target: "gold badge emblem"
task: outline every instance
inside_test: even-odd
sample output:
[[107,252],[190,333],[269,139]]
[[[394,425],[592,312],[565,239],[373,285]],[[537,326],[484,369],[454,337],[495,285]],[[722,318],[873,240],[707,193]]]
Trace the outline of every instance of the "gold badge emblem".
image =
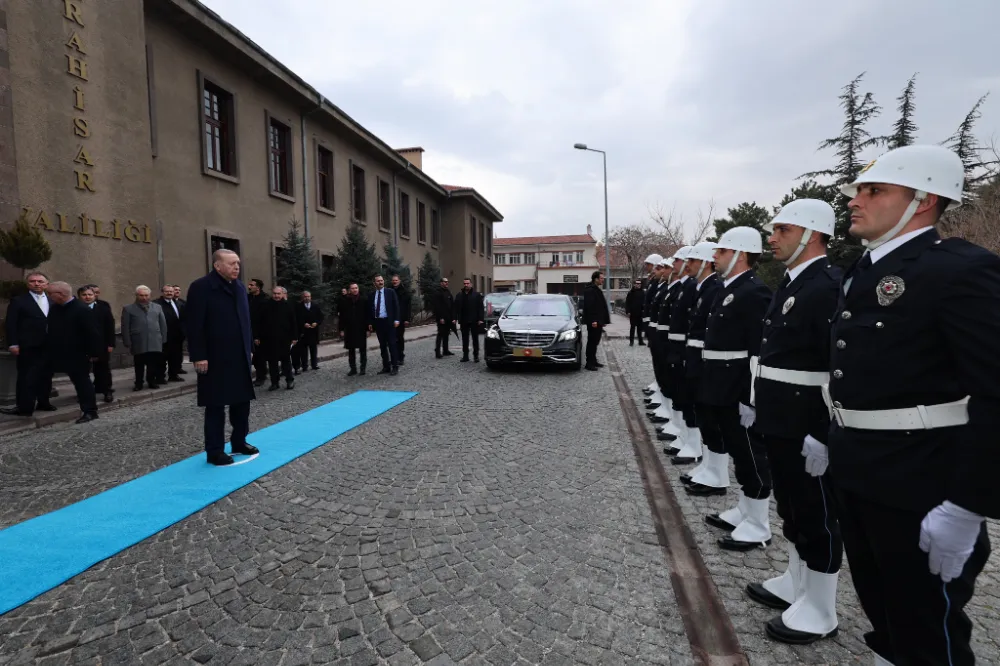
[[735,295],[731,294],[725,298],[723,302],[723,306],[727,306],[734,300],[734,296]]
[[782,309],[782,314],[787,316],[787,314],[795,304],[795,300],[794,296],[790,296],[784,303]]
[[889,306],[905,292],[905,284],[902,278],[890,275],[882,278],[879,282],[876,289],[878,302],[882,306]]
[[863,174],[867,171],[875,164],[877,160],[872,160],[860,170],[859,175]]

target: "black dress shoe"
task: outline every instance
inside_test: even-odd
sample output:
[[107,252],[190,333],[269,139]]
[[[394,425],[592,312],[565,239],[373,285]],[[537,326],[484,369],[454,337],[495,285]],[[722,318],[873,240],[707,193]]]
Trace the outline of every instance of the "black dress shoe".
[[832,631],[824,634],[816,634],[792,629],[786,626],[781,617],[781,615],[770,620],[766,625],[765,630],[768,637],[779,642],[794,645],[807,645],[822,639],[836,636],[838,633],[838,627],[834,627]]
[[316,371],[317,369],[318,371],[319,367],[318,365],[314,365],[313,367],[312,365],[312,370]]
[[701,457],[692,457],[688,456],[682,457],[674,455],[671,459],[672,464],[679,465],[684,465],[689,464],[696,463],[701,461]]
[[704,518],[705,522],[711,526],[731,532],[736,528],[736,526],[722,519],[719,513],[706,515]]
[[682,483],[687,485],[692,483],[692,478],[690,474],[684,474],[679,477]]
[[179,371],[178,369],[178,374],[188,374],[186,370],[182,369],[180,369]]
[[268,391],[275,391],[280,389],[280,385],[276,383],[272,383],[268,388]]
[[[658,432],[657,437],[658,441],[663,441],[672,442],[676,440],[677,436],[670,433],[666,433],[662,432]],[[676,446],[671,448],[677,448]]]
[[376,374],[389,374],[390,372],[390,368],[383,368]]
[[110,403],[114,400],[113,396],[113,392],[109,392],[104,394],[104,400],[106,403]]
[[593,371],[598,371],[598,369],[596,366],[590,365],[586,365],[585,368],[586,370]]
[[213,465],[220,466],[231,465],[234,461],[230,455],[224,452],[220,452],[218,453],[208,454],[207,457],[208,462]]
[[462,358],[461,357],[460,362],[469,362],[470,359],[466,356]]
[[139,383],[140,384],[135,384],[133,387],[133,391],[141,391],[143,388],[143,384]]
[[644,342],[640,341],[639,344],[639,346],[646,346]]
[[664,454],[672,457],[676,455],[680,450],[679,448],[672,446],[664,446],[662,450]]
[[154,390],[160,388],[160,385],[157,383],[149,383],[148,386],[149,389]]
[[652,423],[657,424],[664,424],[669,422],[669,418],[664,417],[653,414],[654,415],[649,415],[649,419]]
[[647,388],[643,388],[645,389],[642,389],[642,393],[646,396],[650,396],[654,394],[656,392]]
[[359,372],[359,375],[366,375],[366,370],[363,366]]
[[444,357],[445,356],[451,356],[455,355],[454,353],[446,350],[442,353]]
[[53,412],[57,410],[57,407],[48,402],[44,404],[40,404],[36,406],[35,411]]
[[654,411],[662,406],[662,403],[658,402],[650,402],[646,404],[646,407],[647,411]]
[[480,361],[480,358],[477,356],[474,357],[474,362],[477,363],[481,362]]
[[748,597],[752,600],[762,605],[776,610],[783,611],[789,608],[791,604],[788,602],[767,590],[762,583],[748,583],[745,589]]
[[186,381],[182,378],[178,376],[173,376],[168,378],[168,382],[183,382]]
[[347,376],[356,376],[358,373],[356,369],[351,369],[347,374]]
[[294,381],[287,381],[285,386],[286,390],[289,390],[294,389],[295,384]]
[[685,487],[685,489],[688,493],[697,496],[707,496],[724,495],[728,492],[726,488],[717,488],[693,482]]
[[604,364],[599,362],[595,362],[595,364],[598,368],[602,368],[606,366]]
[[82,414],[75,422],[77,424],[81,424],[86,423],[99,418],[98,413],[94,412]]
[[233,455],[253,455],[259,453],[259,449],[245,442],[241,444],[235,444],[231,446],[231,451]]
[[25,412],[18,409],[16,407],[12,408],[0,408],[0,413],[7,415],[16,416],[28,417],[32,416],[32,412]]
[[718,543],[719,547],[725,550],[740,552],[746,552],[759,547],[765,547],[771,544],[771,539],[761,542],[751,542],[735,540],[730,536],[719,538]]
[[392,367],[389,374],[392,376],[398,375],[398,368],[396,367]]
[[265,380],[258,380],[254,382],[254,387],[259,387],[263,386],[266,382]]
[[435,358],[440,359],[444,356],[441,353],[437,352],[435,354]]
[[398,362],[398,365],[402,366],[402,365],[406,364],[405,363],[404,359],[400,358]]

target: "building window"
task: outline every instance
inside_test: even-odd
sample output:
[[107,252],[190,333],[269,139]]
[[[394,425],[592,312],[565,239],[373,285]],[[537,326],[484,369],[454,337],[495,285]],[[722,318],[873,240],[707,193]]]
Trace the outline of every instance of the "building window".
[[317,187],[318,205],[319,207],[330,211],[334,210],[334,187],[333,152],[322,146],[318,146],[317,151]]
[[470,276],[470,280],[472,288],[475,289],[477,282],[475,273]]
[[431,209],[431,245],[436,248],[440,243],[440,221],[438,211],[435,209]]
[[558,266],[560,262],[559,261],[560,257],[559,253],[555,252],[551,254],[550,266]]
[[333,278],[336,266],[336,255],[321,254],[320,260],[321,274],[321,280],[324,284],[330,282]]
[[488,292],[492,293],[493,289],[493,285],[492,278],[487,278],[487,288]]
[[388,182],[378,179],[378,186],[379,207],[378,222],[379,229],[388,232],[391,228],[391,188]]
[[475,217],[470,217],[470,228],[471,248],[471,252],[475,253],[477,249],[477,222]]
[[580,264],[582,264],[584,260],[584,252],[582,251],[577,251],[576,254],[575,261]]
[[366,222],[365,179],[365,173],[363,169],[356,165],[352,165],[351,169],[352,183],[352,214],[355,221],[362,222]]
[[509,263],[512,265],[516,265],[521,264],[521,253],[511,253],[509,256]]
[[426,244],[427,240],[427,231],[426,208],[425,204],[421,201],[417,201],[417,240],[419,243]]
[[535,253],[524,253],[524,264],[534,265],[536,261],[535,258]]
[[486,252],[487,258],[492,258],[492,228],[490,228],[490,233],[486,237]]
[[479,280],[479,292],[484,294],[486,285],[485,284],[485,277],[480,275]]
[[534,280],[525,280],[524,283],[524,287],[523,291],[526,293],[535,293],[536,289],[536,284]]
[[410,238],[410,200],[409,195],[401,191],[399,204],[400,208],[400,235],[404,238]]
[[291,153],[291,129],[271,117],[268,124],[269,147],[269,168],[271,192],[291,197],[292,186]]
[[495,265],[505,265],[507,261],[507,254],[494,254],[495,260]]
[[618,284],[619,282],[618,289],[630,289],[631,284],[631,280],[628,278],[618,278]]
[[239,240],[222,236],[212,235],[210,238],[211,252],[213,253],[219,250],[230,250],[239,254],[240,252],[240,244]]
[[235,144],[234,99],[232,94],[205,80],[203,87],[204,142],[205,162],[205,169],[231,176],[236,176]]
[[479,224],[479,234],[480,242],[479,253],[481,257],[484,253],[486,244],[485,225],[482,221]]

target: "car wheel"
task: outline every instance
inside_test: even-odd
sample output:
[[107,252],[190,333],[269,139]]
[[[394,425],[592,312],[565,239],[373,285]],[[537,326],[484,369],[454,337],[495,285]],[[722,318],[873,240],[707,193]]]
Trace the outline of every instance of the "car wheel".
[[500,367],[498,363],[494,361],[486,360],[486,367],[491,370],[496,370]]

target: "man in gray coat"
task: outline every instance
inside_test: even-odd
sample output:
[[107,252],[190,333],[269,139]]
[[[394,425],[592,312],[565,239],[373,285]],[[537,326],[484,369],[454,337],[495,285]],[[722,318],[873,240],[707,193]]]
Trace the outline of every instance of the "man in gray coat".
[[133,357],[135,376],[134,392],[143,389],[144,374],[149,389],[158,389],[157,375],[164,344],[167,339],[167,325],[165,316],[159,304],[151,302],[151,291],[145,284],[135,288],[135,303],[125,306],[122,311],[121,322],[122,341]]

